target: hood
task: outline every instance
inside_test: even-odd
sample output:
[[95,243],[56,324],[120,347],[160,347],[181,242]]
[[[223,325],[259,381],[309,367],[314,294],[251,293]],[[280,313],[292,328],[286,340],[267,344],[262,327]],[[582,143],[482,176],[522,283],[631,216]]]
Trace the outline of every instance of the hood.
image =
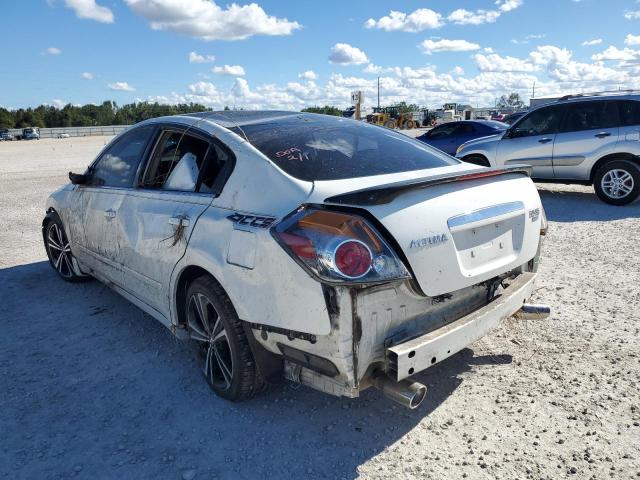
[[464,143],[460,146],[456,154],[456,157],[466,155],[467,153],[477,149],[480,149],[484,151],[490,150],[492,151],[496,149],[498,143],[502,138],[505,132],[500,132],[500,133],[471,140]]

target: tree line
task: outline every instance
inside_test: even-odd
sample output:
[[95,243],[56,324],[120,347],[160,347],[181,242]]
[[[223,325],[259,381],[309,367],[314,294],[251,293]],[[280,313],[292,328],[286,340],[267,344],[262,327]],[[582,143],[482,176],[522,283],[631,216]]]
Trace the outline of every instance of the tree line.
[[106,101],[99,105],[90,104],[81,106],[69,104],[61,108],[49,105],[41,105],[35,108],[11,110],[0,108],[0,128],[17,128],[34,127],[47,128],[97,126],[110,125],[130,125],[151,118],[162,116],[206,111],[210,109],[200,104],[191,103],[187,104],[168,105],[156,103],[139,102],[118,106],[114,101]]

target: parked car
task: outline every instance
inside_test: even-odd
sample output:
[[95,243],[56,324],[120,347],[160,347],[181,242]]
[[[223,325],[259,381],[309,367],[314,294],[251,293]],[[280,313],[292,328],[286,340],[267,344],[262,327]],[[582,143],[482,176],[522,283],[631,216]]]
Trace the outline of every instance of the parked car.
[[509,126],[500,122],[479,120],[474,121],[459,121],[442,124],[421,135],[417,139],[434,147],[450,155],[455,155],[457,148],[464,142],[477,138],[493,135],[504,132]]
[[541,181],[593,185],[597,195],[602,201],[615,205],[624,205],[634,201],[640,194],[640,95],[567,96],[554,103],[541,106],[529,112],[502,134],[467,142],[459,147],[456,156],[467,162],[495,167],[517,164],[532,165],[534,178]]
[[0,141],[10,141],[14,140],[14,136],[10,133],[8,129],[0,129]]
[[290,112],[244,112],[240,111],[165,117],[144,121],[111,140],[83,174],[69,174],[72,182],[50,195],[43,224],[43,238],[50,263],[64,281],[76,282],[91,276],[101,280],[195,346],[206,380],[217,394],[232,401],[252,397],[264,385],[283,377],[334,395],[354,397],[373,385],[404,406],[417,407],[426,394],[425,386],[408,378],[465,348],[513,313],[521,317],[546,316],[548,309],[524,304],[534,287],[541,236],[547,225],[538,193],[525,168],[517,167],[489,170],[466,164],[404,135],[377,126],[338,117]]
[[32,140],[34,139],[39,140],[40,138],[40,132],[39,128],[35,127],[29,127],[23,129],[21,139],[26,140]]
[[520,112],[516,112],[505,116],[502,121],[504,123],[511,125],[527,113],[526,111],[522,111]]

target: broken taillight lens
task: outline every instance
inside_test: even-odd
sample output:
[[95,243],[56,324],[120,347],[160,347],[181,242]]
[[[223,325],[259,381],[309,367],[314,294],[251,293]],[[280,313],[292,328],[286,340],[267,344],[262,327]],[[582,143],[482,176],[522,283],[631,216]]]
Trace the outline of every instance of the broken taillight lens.
[[309,208],[303,209],[288,217],[272,228],[272,232],[275,238],[292,257],[309,272],[321,280],[332,283],[376,283],[411,277],[408,270],[392,249],[371,224],[364,218],[355,214]]

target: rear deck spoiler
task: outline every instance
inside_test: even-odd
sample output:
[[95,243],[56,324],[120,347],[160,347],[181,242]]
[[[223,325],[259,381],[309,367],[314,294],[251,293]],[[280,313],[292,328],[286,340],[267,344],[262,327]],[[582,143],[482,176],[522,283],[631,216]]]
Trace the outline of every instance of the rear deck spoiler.
[[324,203],[352,205],[376,205],[388,203],[401,193],[406,191],[427,188],[436,185],[516,173],[531,176],[532,170],[531,166],[523,165],[511,165],[497,168],[487,168],[483,167],[457,174],[450,173],[427,177],[423,177],[395,182],[353,191],[326,198]]

